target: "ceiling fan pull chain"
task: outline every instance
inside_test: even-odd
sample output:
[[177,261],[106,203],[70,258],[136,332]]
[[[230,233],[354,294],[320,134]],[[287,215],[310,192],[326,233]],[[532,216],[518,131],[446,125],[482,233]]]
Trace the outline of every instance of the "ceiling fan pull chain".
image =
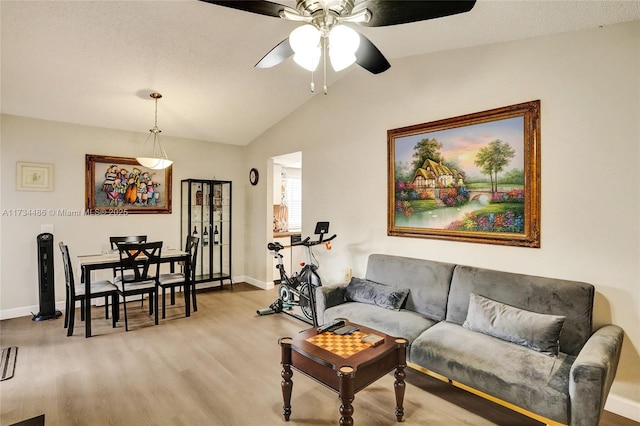
[[314,76],[314,72],[312,70],[311,75],[310,90],[312,93],[315,92]]
[[322,40],[322,45],[323,53],[322,51],[323,65],[323,85],[324,95],[327,95],[328,92],[327,87],[327,82],[326,78],[327,74],[327,37],[323,35]]

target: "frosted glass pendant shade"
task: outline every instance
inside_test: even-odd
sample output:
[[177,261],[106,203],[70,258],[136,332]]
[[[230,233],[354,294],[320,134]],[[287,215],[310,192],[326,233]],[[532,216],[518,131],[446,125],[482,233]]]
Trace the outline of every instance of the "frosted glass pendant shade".
[[295,53],[293,58],[296,63],[302,67],[310,71],[314,71],[317,67],[321,56],[320,43],[320,39],[321,35],[319,30],[314,27],[313,25],[307,24],[294,29],[289,36],[289,42],[293,51]]
[[162,158],[148,157],[136,157],[136,161],[141,165],[148,168],[158,170],[164,169],[170,166],[174,162],[167,159]]
[[340,71],[355,63],[356,59],[355,53],[358,49],[360,42],[360,38],[357,32],[349,27],[343,25],[339,25],[334,27],[329,34],[329,55],[331,64],[335,71]]

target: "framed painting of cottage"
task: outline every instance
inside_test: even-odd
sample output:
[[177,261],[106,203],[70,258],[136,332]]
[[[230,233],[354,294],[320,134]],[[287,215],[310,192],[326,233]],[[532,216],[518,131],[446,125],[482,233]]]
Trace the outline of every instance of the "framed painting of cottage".
[[154,170],[143,167],[133,158],[86,154],[85,199],[85,209],[93,214],[115,214],[171,213],[172,204],[171,200],[172,188],[172,166],[162,170]]
[[402,128],[388,130],[388,236],[414,237],[540,248],[540,100],[524,103]]

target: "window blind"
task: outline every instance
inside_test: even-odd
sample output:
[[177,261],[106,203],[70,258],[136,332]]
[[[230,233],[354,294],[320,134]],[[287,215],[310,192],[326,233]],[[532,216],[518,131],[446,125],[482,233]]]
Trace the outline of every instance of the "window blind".
[[301,180],[299,177],[288,177],[286,180],[286,193],[288,212],[288,223],[289,229],[293,229],[297,230],[302,228],[302,203]]

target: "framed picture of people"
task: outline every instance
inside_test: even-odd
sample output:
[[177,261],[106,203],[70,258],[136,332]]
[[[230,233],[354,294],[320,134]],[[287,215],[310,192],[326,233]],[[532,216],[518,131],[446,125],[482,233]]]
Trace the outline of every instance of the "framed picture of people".
[[519,246],[538,248],[540,243],[540,102],[536,100],[486,111],[396,129],[388,130],[388,235]]
[[85,209],[94,214],[108,214],[114,212],[127,212],[127,214],[148,213],[171,213],[172,173],[172,166],[162,170],[150,169],[142,166],[133,158],[86,154]]

